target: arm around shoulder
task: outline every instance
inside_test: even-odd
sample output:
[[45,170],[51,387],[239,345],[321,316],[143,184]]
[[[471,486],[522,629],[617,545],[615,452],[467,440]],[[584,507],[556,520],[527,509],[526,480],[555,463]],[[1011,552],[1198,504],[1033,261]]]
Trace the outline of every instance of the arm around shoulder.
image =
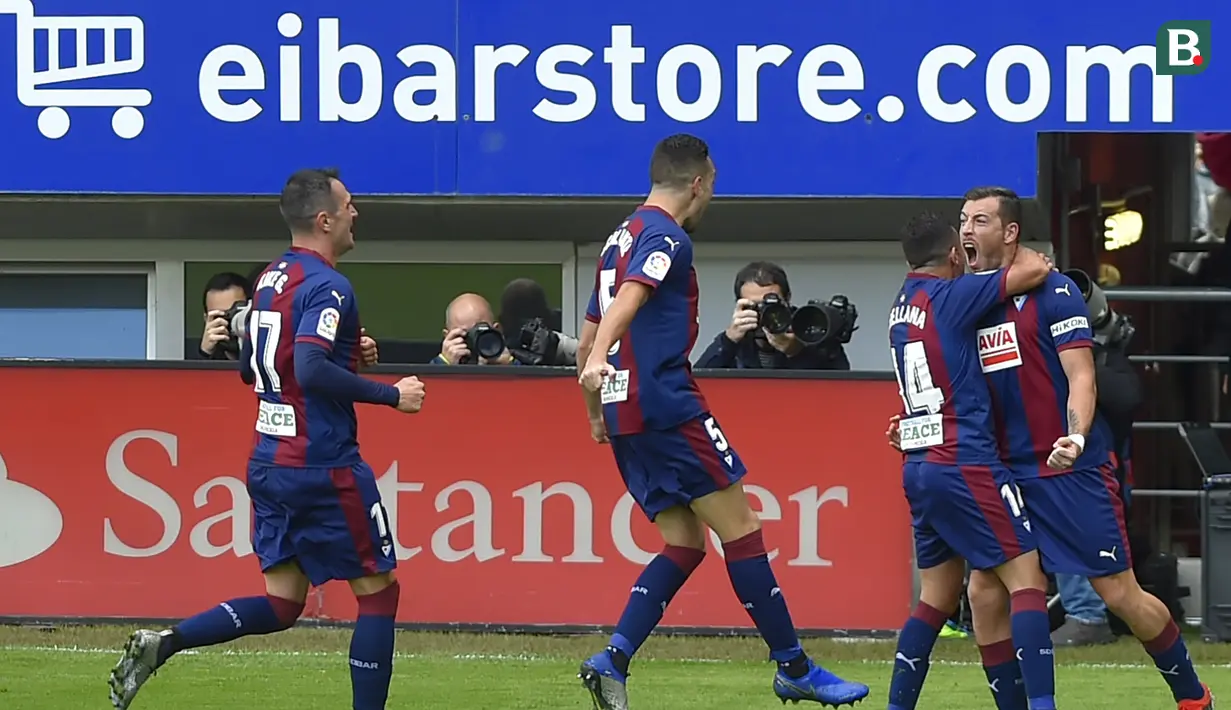
[[1009,266],[1004,276],[1006,295],[1018,295],[1029,291],[1042,284],[1046,279],[1052,268],[1040,253],[1019,245],[1014,260]]

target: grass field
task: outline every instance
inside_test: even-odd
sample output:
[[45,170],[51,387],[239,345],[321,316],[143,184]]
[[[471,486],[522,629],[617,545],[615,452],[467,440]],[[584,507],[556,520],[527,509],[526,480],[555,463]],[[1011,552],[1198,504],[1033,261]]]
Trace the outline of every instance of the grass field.
[[[493,710],[589,708],[590,701],[575,677],[578,662],[603,644],[604,638],[416,633],[400,633],[389,708]],[[349,631],[304,628],[177,657],[143,690],[133,710],[317,710],[350,708],[349,674],[345,658]],[[629,687],[634,710],[677,709],[743,710],[780,707],[770,688],[772,669],[760,640],[741,638],[662,638],[652,638],[636,661]],[[90,710],[108,708],[106,676],[129,629],[109,626],[42,629],[0,626],[0,708],[7,710]],[[1163,682],[1137,643],[1126,642],[1097,649],[1058,649],[1058,696],[1062,707],[1087,710],[1175,708]],[[919,710],[971,710],[991,707],[990,696],[971,641],[941,641]],[[837,672],[870,685],[873,693],[861,708],[885,707],[893,642],[812,640],[805,646]],[[1215,691],[1231,692],[1231,647],[1192,641],[1191,651],[1204,679]]]

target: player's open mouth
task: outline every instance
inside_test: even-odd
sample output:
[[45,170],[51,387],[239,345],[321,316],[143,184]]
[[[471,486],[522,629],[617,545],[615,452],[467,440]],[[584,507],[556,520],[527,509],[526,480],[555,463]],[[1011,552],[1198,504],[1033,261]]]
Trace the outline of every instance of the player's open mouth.
[[977,245],[972,241],[963,241],[962,244],[969,266],[973,269],[977,268],[978,256]]

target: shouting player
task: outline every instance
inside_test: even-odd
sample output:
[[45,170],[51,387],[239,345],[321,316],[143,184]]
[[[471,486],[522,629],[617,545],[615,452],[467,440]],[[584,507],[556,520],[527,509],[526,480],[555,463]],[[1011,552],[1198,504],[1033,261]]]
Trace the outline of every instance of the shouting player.
[[113,707],[127,709],[142,686],[175,652],[218,644],[244,636],[277,632],[291,627],[303,610],[309,587],[333,580],[347,580],[358,600],[358,620],[354,628],[349,656],[354,710],[382,710],[386,705],[394,648],[394,620],[399,598],[392,539],[373,471],[360,457],[354,402],[382,404],[410,414],[420,410],[425,386],[412,376],[392,385],[361,378],[355,373],[361,358],[367,365],[376,361],[375,344],[362,333],[355,295],[348,280],[334,268],[339,257],[353,247],[352,223],[357,214],[350,195],[333,171],[307,170],[292,174],[281,194],[281,212],[292,234],[292,247],[263,270],[256,283],[241,354],[241,376],[258,394],[254,441],[247,472],[247,488],[254,509],[253,543],[265,581],[266,595],[229,600],[163,631],[137,630],[132,634],[109,680]]
[[641,573],[607,648],[582,663],[579,675],[600,710],[627,710],[626,684],[629,662],[661,619],[666,607],[705,556],[707,525],[721,540],[731,584],[778,664],[772,688],[782,702],[806,700],[832,705],[853,704],[868,695],[867,685],[845,681],[815,664],[803,651],[785,601],[769,563],[759,521],[739,483],[747,470],[710,412],[693,377],[689,357],[698,335],[698,288],[690,237],[713,195],[715,169],[705,142],[691,135],[674,135],[657,144],[649,168],[652,188],[645,202],[609,237],[602,250],[578,354],[580,376],[594,440],[610,444],[627,489],[664,538],[664,549]]
[[928,670],[929,657],[939,632],[960,602],[966,563],[995,575],[1012,593],[1011,637],[1017,647],[1031,710],[1054,710],[1054,668],[1045,595],[1047,581],[1039,567],[1038,554],[1025,517],[1001,492],[1012,487],[1009,472],[1000,462],[993,427],[990,394],[980,369],[974,334],[980,317],[1010,297],[1026,292],[1044,282],[1050,267],[1040,254],[1021,248],[1012,264],[990,273],[969,274],[957,231],[941,217],[926,213],[911,220],[902,234],[902,250],[911,269],[889,313],[889,342],[904,409],[897,427],[904,456],[903,485],[910,506],[922,586],[918,605],[899,636],[888,706],[890,710],[914,710]]
[[[978,343],[982,367],[991,388],[1002,460],[1009,466],[1022,498],[1017,499],[1005,488],[1006,502],[1012,507],[1025,501],[1046,572],[1085,575],[1112,611],[1129,625],[1167,681],[1180,710],[1204,710],[1213,706],[1209,691],[1199,680],[1178,629],[1164,603],[1140,587],[1132,569],[1123,506],[1111,456],[1111,433],[1096,412],[1095,372],[1088,309],[1074,282],[1054,270],[1039,287],[991,310],[980,324]],[[961,215],[963,244],[973,269],[999,269],[1019,247],[1021,205],[1015,193],[1002,187],[972,189],[966,196]],[[985,655],[985,666],[1011,658],[1006,592],[996,579],[975,572],[969,587],[976,637]],[[1004,677],[992,687],[1000,710],[1025,708],[1024,700],[1012,679]],[[988,659],[988,649],[1004,648]],[[1004,667],[1011,674],[1014,663]]]

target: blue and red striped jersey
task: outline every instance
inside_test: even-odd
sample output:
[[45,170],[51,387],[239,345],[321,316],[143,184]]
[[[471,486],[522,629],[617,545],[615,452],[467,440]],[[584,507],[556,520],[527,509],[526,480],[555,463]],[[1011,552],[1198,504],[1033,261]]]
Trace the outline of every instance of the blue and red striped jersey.
[[245,338],[249,338],[252,355],[249,365],[254,375],[258,407],[251,461],[286,467],[335,468],[360,462],[354,404],[307,392],[297,382],[294,363],[295,343],[305,343],[327,350],[329,360],[355,373],[360,359],[360,326],[357,302],[350,282],[320,254],[295,246],[265,268],[256,281]]
[[[1093,347],[1093,339],[1087,306],[1074,281],[1057,272],[1051,272],[1041,286],[994,307],[979,323],[978,342],[981,368],[987,377],[992,396],[1001,459],[1019,476],[1028,477],[1056,475],[1067,471],[1053,471],[1045,465],[1056,440],[1068,433],[1066,409],[1069,392],[1068,381],[1061,364],[1060,353],[1068,349]],[[1074,467],[1081,469],[1095,469],[1109,462],[1112,441],[1106,423],[1096,414],[1083,451]]]
[[606,241],[599,258],[594,286],[585,319],[598,324],[623,283],[634,280],[655,290],[635,316],[625,335],[608,351],[608,363],[617,371],[601,391],[604,416],[609,435],[631,434],[647,430],[668,430],[709,410],[693,376],[689,357],[699,331],[699,290],[693,262],[693,245],[688,235],[668,213],[656,207],[641,206]]
[[904,410],[899,426],[902,447],[908,462],[927,462],[948,465],[990,465],[999,462],[988,385],[980,370],[975,333],[978,322],[987,312],[1005,299],[1007,268],[996,271],[945,279],[922,273],[909,273],[889,312],[889,343]]

